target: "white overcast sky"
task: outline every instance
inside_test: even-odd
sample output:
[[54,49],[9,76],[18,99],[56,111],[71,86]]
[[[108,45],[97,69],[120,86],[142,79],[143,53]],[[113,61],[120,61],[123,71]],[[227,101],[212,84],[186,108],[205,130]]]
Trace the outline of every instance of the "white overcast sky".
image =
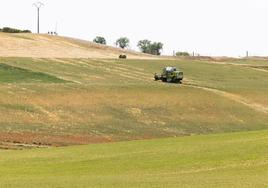
[[[41,11],[41,32],[45,33],[49,30],[54,30],[56,24],[58,21],[58,33],[61,35],[75,37],[88,40],[92,40],[97,35],[104,36],[107,40],[108,44],[113,45],[116,39],[122,36],[126,36],[131,40],[131,49],[137,49],[136,45],[139,39],[148,39],[164,43],[164,54],[172,54],[173,50],[180,51],[194,51],[203,55],[226,56],[244,56],[247,50],[253,55],[268,55],[268,0],[66,0],[41,0],[45,5]],[[32,5],[36,1],[30,0],[1,0],[0,13],[0,27],[6,26],[24,29],[29,29],[36,33],[36,11]]]

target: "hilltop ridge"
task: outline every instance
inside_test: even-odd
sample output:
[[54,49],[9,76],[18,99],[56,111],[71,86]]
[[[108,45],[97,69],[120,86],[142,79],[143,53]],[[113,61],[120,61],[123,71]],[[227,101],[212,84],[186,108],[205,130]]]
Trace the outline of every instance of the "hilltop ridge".
[[16,57],[51,58],[112,58],[110,59],[117,58],[121,54],[125,54],[131,59],[153,59],[158,57],[129,50],[124,50],[119,48],[103,45],[98,44],[84,40],[67,37],[58,36],[54,36],[43,34],[37,35],[39,34],[21,33],[17,34],[0,33],[0,57]]

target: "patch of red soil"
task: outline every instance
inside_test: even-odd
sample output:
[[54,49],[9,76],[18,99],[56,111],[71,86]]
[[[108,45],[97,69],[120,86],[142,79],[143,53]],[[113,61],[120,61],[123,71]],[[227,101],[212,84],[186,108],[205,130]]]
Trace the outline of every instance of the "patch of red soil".
[[95,136],[85,135],[50,135],[35,133],[0,133],[0,142],[19,143],[25,144],[29,144],[49,146],[59,146],[78,145],[89,144],[100,143],[104,143],[111,142],[114,140],[108,137]]

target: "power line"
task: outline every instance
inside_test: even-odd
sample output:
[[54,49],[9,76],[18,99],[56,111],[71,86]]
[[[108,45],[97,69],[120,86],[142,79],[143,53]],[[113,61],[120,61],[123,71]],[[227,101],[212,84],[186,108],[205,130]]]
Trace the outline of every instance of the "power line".
[[40,8],[45,5],[41,2],[37,2],[32,5],[35,6],[37,9],[37,32],[39,35],[40,23]]

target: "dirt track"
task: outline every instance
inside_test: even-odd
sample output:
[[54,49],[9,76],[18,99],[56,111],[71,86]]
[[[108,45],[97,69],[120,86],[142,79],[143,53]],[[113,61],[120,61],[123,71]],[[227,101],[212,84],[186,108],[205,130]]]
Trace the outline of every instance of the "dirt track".
[[224,97],[239,103],[244,105],[256,111],[268,114],[268,107],[261,105],[262,104],[253,103],[242,97],[238,95],[233,94],[223,91],[211,88],[204,87],[200,86],[193,85],[188,83],[185,83],[184,86],[189,87],[200,89],[215,93],[216,94]]

